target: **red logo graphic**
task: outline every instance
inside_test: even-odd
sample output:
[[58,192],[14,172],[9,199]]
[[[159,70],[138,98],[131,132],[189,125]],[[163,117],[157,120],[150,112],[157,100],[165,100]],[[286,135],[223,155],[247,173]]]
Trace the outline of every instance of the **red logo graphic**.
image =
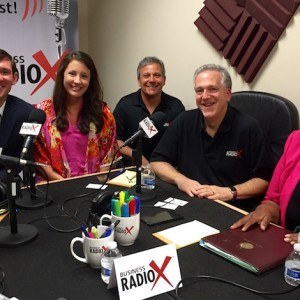
[[157,131],[155,127],[154,126],[150,126],[149,129],[149,134],[153,133],[151,132],[156,132]]
[[134,227],[135,226],[131,226],[131,228],[125,227],[125,234],[129,234],[132,235],[131,232],[131,231]]
[[[43,8],[43,0],[33,0],[33,6],[31,14],[31,18],[36,12],[38,8],[38,13],[41,13]],[[23,22],[27,17],[29,12],[30,6],[30,0],[26,0],[25,3],[25,7],[22,19]],[[39,10],[38,7],[38,1],[39,3]]]
[[237,157],[240,158],[242,157],[242,154],[243,150],[238,150],[236,151],[237,153]]
[[54,82],[56,79],[56,73],[61,61],[68,53],[68,51],[65,51],[62,55],[55,63],[52,67],[42,51],[39,51],[33,55],[33,57],[46,72],[46,74],[42,80],[39,83],[36,88],[32,91],[30,95],[32,95],[38,90],[51,78],[52,78]]
[[170,285],[173,287],[173,286],[164,273],[163,273],[170,261],[172,257],[168,256],[167,255],[163,263],[161,268],[158,267],[156,263],[152,260],[150,264],[149,264],[152,269],[157,272],[158,276],[157,276],[156,280],[155,280],[151,290],[153,290],[154,287],[160,278],[161,277]]
[[34,131],[35,132],[36,132],[36,128],[40,127],[39,126],[39,124],[35,125],[36,124],[32,124],[32,128]]

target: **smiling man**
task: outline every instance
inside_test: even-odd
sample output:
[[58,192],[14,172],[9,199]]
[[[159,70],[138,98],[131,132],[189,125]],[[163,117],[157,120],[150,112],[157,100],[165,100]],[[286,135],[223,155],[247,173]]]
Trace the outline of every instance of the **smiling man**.
[[[118,103],[114,111],[114,115],[117,126],[117,137],[119,146],[123,145],[125,140],[132,136],[139,129],[139,122],[156,112],[159,111],[163,112],[166,116],[166,124],[170,124],[179,114],[185,110],[184,106],[180,100],[165,93],[162,90],[166,82],[165,68],[163,62],[156,57],[145,57],[139,64],[137,70],[137,79],[140,89],[136,92],[130,94],[122,98]],[[142,164],[145,165],[149,164],[149,159],[152,152],[166,129],[163,129],[151,139],[143,138],[142,143],[143,156],[142,159]],[[123,156],[125,165],[129,165],[132,164],[132,149],[136,147],[134,142],[131,147],[127,146],[121,149],[121,153]]]
[[253,209],[258,202],[252,199],[265,193],[274,167],[271,150],[264,133],[255,119],[238,111],[229,105],[231,97],[231,89],[232,83],[228,71],[219,65],[209,64],[196,69],[194,76],[194,87],[198,109],[188,111],[180,115],[167,130],[151,156],[151,164],[156,174],[162,179],[175,185],[190,196],[225,201],[250,198],[250,205],[247,209]]
[[[13,85],[15,85],[18,79],[18,71],[15,63],[11,55],[4,50],[0,49],[0,154],[15,157],[20,157],[21,151],[23,147],[24,139],[19,133],[23,122],[27,122],[30,113],[34,108],[32,105],[15,96],[9,94]],[[6,175],[4,166],[0,164],[0,179],[5,179]],[[19,170],[17,167],[14,171],[16,174]]]

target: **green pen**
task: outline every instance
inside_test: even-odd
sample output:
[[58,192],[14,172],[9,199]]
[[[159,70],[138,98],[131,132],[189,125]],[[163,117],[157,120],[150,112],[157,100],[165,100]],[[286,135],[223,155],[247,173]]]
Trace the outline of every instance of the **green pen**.
[[114,215],[117,216],[121,217],[121,208],[120,201],[117,200],[114,204]]
[[125,202],[128,203],[129,202],[129,198],[130,196],[128,191],[124,191],[125,197]]
[[115,203],[120,201],[114,198],[111,200],[111,211],[114,215],[115,209]]

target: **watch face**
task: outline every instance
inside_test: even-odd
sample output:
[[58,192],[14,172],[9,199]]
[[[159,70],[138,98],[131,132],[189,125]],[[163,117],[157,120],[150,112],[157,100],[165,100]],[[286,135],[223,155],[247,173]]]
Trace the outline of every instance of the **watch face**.
[[232,192],[237,192],[236,188],[233,186],[231,186],[229,187]]
[[237,191],[235,187],[234,186],[230,186],[229,188],[232,194],[233,198],[231,199],[236,199],[237,197]]

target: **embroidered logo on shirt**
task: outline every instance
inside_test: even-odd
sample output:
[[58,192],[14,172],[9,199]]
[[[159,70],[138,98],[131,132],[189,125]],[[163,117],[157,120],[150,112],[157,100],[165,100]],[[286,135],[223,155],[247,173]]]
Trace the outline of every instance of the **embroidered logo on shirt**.
[[235,150],[237,151],[232,150],[228,150],[227,152],[226,150],[226,156],[229,157],[234,157],[241,158],[242,156],[242,154],[243,150]]

